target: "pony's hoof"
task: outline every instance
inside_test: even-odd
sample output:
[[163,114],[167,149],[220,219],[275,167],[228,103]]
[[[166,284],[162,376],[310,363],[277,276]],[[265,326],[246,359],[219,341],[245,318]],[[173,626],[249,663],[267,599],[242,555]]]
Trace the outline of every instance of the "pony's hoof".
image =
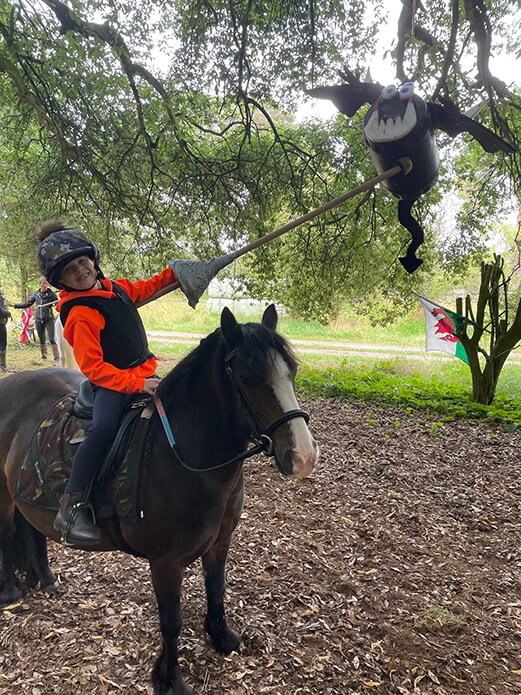
[[42,591],[47,594],[51,594],[55,592],[59,587],[60,585],[58,580],[55,580],[54,583],[49,584],[45,586],[42,586]]
[[218,653],[227,655],[233,652],[239,652],[243,645],[243,641],[238,633],[231,629],[226,625],[218,630],[212,630],[208,616],[205,617],[205,629],[211,640],[213,647]]
[[194,690],[189,686],[188,686],[184,680],[178,682],[173,686],[167,688],[166,690],[164,687],[156,685],[154,687],[154,691],[155,695],[195,695]]
[[22,591],[18,587],[14,587],[9,591],[0,591],[0,608],[5,608],[19,603],[23,597]]

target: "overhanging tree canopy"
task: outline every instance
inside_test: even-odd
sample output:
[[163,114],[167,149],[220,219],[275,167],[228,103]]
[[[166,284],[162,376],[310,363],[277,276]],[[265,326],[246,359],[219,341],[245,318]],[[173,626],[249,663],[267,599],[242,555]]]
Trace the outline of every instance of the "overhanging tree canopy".
[[[24,167],[30,174],[16,183],[26,190],[34,218],[63,211],[81,220],[117,265],[128,264],[129,247],[134,259],[148,257],[153,264],[175,252],[208,257],[261,234],[372,176],[358,122],[341,117],[326,125],[298,125],[288,115],[310,86],[332,81],[341,65],[367,67],[379,28],[386,23],[382,0],[317,1],[277,0],[166,2],[158,0],[120,1],[1,0],[0,5],[0,80],[2,129],[0,147],[16,153],[16,168]],[[448,2],[404,0],[389,60],[394,60],[399,80],[416,79],[425,95],[435,96],[446,82],[455,102],[465,107],[486,97],[488,106],[481,117],[505,137],[517,143],[520,100],[489,68],[490,53],[505,48],[518,52],[521,38],[515,0],[452,0]],[[265,249],[256,260],[259,270],[257,288],[269,282],[286,303],[317,313],[323,297],[349,297],[369,286],[398,294],[408,283],[394,263],[405,240],[387,209],[387,195],[378,191],[280,242],[273,251]],[[518,183],[518,159],[497,159],[489,165],[504,168],[497,175]],[[164,75],[147,57],[159,49],[170,61]],[[14,217],[7,215],[1,225],[7,230]],[[3,190],[12,180],[4,175]]]

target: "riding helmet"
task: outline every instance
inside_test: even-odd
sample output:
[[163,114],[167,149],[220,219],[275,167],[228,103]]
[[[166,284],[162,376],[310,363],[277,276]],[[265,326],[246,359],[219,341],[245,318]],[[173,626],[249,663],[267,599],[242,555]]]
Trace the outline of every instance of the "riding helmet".
[[52,232],[41,241],[37,252],[38,262],[42,273],[53,286],[61,288],[59,281],[63,268],[73,259],[83,255],[91,257],[99,273],[99,251],[95,244],[82,233],[74,229],[66,228]]

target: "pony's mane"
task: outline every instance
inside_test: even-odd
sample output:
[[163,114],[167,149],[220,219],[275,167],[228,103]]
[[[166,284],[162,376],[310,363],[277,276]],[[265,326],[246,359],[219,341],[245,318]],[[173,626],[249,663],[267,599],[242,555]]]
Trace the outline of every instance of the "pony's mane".
[[[216,351],[221,351],[223,361],[227,348],[221,329],[217,328],[214,332],[210,334],[172,369],[162,381],[157,393],[166,405],[171,398],[179,403],[190,397],[192,383],[203,367]],[[242,337],[239,348],[241,358],[245,360],[250,368],[257,373],[259,377],[266,377],[270,366],[268,356],[272,350],[282,355],[292,370],[296,371],[297,361],[289,344],[282,336],[258,323],[240,324]]]
[[210,357],[214,352],[223,342],[220,327],[206,337],[202,339],[198,346],[185,356],[163,379],[158,389],[158,395],[163,399],[167,399],[168,395],[176,391],[176,396],[188,388],[191,380],[200,370],[201,365],[205,364]]

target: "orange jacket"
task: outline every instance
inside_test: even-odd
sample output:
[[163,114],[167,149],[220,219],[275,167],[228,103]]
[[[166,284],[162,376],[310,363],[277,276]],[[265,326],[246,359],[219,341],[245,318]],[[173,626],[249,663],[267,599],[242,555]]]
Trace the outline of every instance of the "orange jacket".
[[[70,310],[64,329],[64,336],[72,346],[75,358],[82,373],[94,384],[109,389],[127,394],[142,393],[145,379],[156,374],[157,362],[154,356],[138,366],[122,370],[104,361],[99,335],[105,326],[105,318],[98,310],[85,306],[75,306]],[[147,280],[134,282],[124,279],[116,281],[127,293],[134,303],[147,299],[158,290],[176,282],[176,277],[171,267]],[[104,278],[101,282],[103,289],[84,292],[61,290],[59,294],[59,301],[56,308],[59,312],[64,302],[79,297],[94,295],[109,298],[115,296],[112,290],[112,281]]]

